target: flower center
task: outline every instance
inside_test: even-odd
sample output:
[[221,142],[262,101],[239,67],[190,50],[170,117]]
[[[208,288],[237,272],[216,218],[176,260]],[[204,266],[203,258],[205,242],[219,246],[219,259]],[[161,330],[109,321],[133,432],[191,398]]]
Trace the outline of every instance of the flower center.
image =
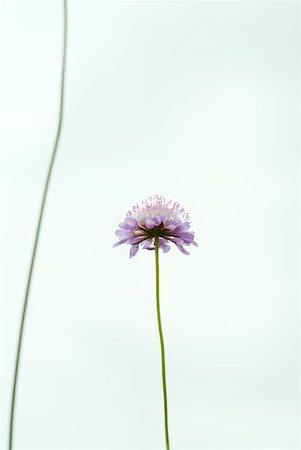
[[166,229],[163,227],[159,226],[148,230],[147,234],[149,238],[163,237],[167,235],[168,235],[168,233]]

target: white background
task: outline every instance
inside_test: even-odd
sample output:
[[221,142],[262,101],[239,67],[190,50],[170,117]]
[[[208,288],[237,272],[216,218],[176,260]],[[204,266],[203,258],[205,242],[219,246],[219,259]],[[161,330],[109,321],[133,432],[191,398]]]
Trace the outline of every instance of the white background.
[[[171,449],[289,449],[298,448],[298,272],[297,268],[298,158],[298,2],[202,2],[94,2],[84,1],[69,3],[69,23],[65,119],[36,261],[22,355],[15,428],[15,449],[163,449],[164,442],[160,355],[155,306],[154,254],[143,250],[129,261],[127,245],[112,249],[115,229],[133,204],[156,193],[180,202],[189,212],[199,248],[192,248],[189,258],[174,248],[161,258],[162,316],[166,345]],[[1,446],[6,449],[9,402],[19,320],[41,194],[57,123],[62,34],[62,2],[5,1],[2,5],[2,115],[3,119],[1,253]]]

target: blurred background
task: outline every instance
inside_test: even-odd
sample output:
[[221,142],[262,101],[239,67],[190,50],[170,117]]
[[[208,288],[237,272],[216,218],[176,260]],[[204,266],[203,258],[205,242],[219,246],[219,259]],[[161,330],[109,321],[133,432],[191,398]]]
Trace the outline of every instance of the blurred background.
[[[25,332],[15,422],[15,448],[31,450],[128,449],[164,449],[164,440],[160,350],[155,307],[154,254],[143,250],[129,261],[129,246],[113,247],[115,230],[133,204],[155,193],[180,202],[189,213],[199,246],[187,257],[174,248],[161,258],[161,308],[166,350],[171,449],[298,449],[298,81],[298,2],[264,1],[121,1],[70,1],[65,112],[62,135],[49,194],[34,273]],[[62,43],[62,1],[6,1],[1,4],[3,149],[1,155],[1,401],[1,449],[7,449],[8,415],[18,328],[39,205],[57,123]]]

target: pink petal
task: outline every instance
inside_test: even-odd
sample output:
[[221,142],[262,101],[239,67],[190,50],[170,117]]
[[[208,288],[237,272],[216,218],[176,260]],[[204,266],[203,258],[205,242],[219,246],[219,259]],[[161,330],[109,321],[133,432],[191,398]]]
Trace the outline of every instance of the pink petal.
[[131,217],[126,217],[125,221],[119,224],[119,227],[123,229],[128,230],[138,229],[139,227],[137,220]]
[[[170,217],[164,217],[163,222],[164,227],[168,228],[169,229],[175,229],[180,223],[181,222],[177,219]],[[170,228],[171,227],[173,228]]]
[[148,239],[144,242],[143,247],[145,249],[150,249],[151,246],[152,248],[153,243],[153,239]]
[[183,246],[184,242],[183,240],[177,237],[166,237],[166,239],[176,244],[180,251],[186,255],[190,255],[189,254]]
[[175,230],[175,234],[179,234],[184,232],[188,230],[190,228],[190,224],[189,222],[185,222],[177,226]]
[[118,224],[119,228],[127,230],[128,229],[129,229],[127,224],[124,222],[122,222]]
[[130,258],[134,257],[137,253],[139,249],[139,245],[137,243],[136,245],[132,245],[130,249]]
[[174,231],[176,229],[176,225],[172,224],[169,224],[165,226],[165,230],[166,229],[170,231]]
[[124,239],[120,240],[120,241],[113,244],[113,248],[114,247],[118,246],[126,242],[127,240],[128,239]]
[[115,233],[118,237],[123,238],[128,238],[133,236],[133,231],[129,230],[116,230]]
[[182,253],[186,255],[190,255],[190,253],[186,251],[186,250],[183,246],[182,244],[176,242],[176,244],[178,248]]
[[153,227],[157,226],[157,224],[155,220],[154,219],[146,218],[145,217],[144,223],[147,228],[150,229],[155,228]]
[[161,249],[162,247],[163,253],[165,253],[169,252],[170,248],[170,247],[166,242],[164,239],[160,239],[159,242],[159,246]]
[[146,241],[146,237],[145,235],[141,235],[139,236],[134,237],[127,239],[127,240],[129,244],[137,244],[144,241],[145,239]]
[[194,236],[194,233],[192,232],[183,232],[178,234],[180,238],[184,241],[185,244],[191,244],[193,240]]

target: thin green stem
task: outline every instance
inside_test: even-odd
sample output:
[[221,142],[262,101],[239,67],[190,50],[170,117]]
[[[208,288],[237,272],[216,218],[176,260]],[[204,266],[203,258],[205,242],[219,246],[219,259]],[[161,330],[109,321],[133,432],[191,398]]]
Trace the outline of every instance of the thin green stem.
[[163,335],[161,319],[160,308],[160,290],[159,267],[159,239],[157,236],[155,239],[155,251],[156,273],[156,299],[157,315],[159,332],[161,349],[162,376],[163,391],[164,403],[164,416],[165,432],[166,446],[166,450],[170,450],[169,438],[168,425],[168,411],[167,398],[166,379],[165,356],[164,342]]
[[50,181],[60,138],[63,120],[64,101],[65,79],[66,56],[67,44],[67,0],[63,0],[63,25],[64,29],[63,40],[63,49],[61,71],[61,81],[60,88],[59,109],[58,122],[56,134],[52,152],[46,177],[38,218],[29,268],[27,279],[24,299],[19,330],[13,382],[10,409],[9,432],[9,442],[8,446],[9,450],[12,450],[13,446],[14,418],[16,398],[19,370],[19,366],[22,347],[22,342],[30,290],[36,255],[44,213]]

